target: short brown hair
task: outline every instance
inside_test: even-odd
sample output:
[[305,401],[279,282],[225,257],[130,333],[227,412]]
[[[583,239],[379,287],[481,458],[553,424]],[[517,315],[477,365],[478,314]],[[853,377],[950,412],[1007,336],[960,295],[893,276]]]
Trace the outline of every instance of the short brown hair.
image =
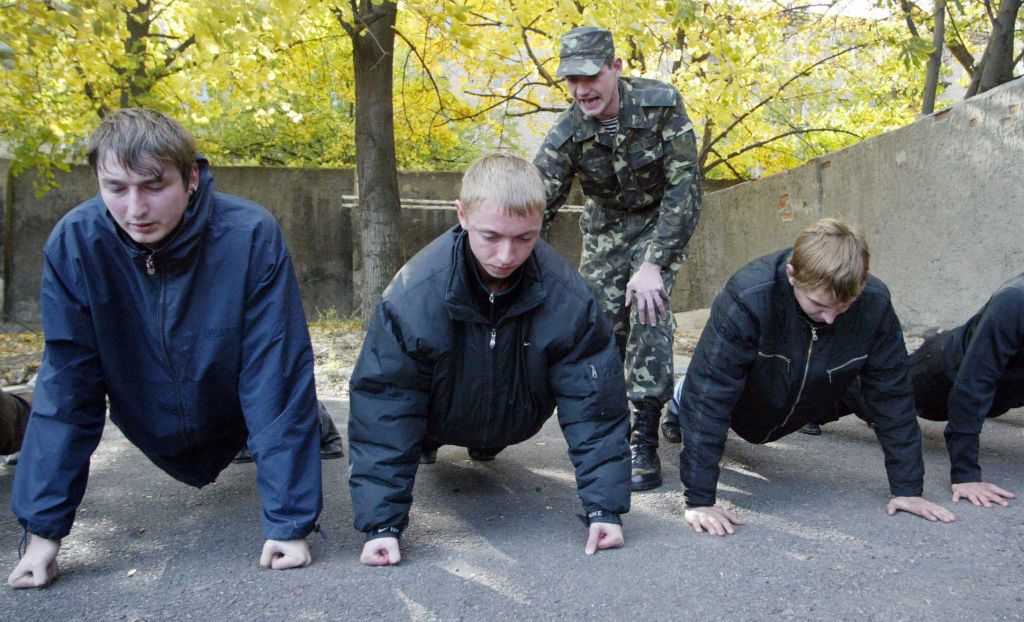
[[113,154],[119,164],[126,169],[139,173],[159,175],[165,165],[170,164],[180,172],[183,183],[187,186],[196,158],[195,139],[180,123],[161,113],[151,110],[139,108],[128,108],[118,110],[106,116],[89,137],[87,149],[88,162],[97,174],[107,154]]
[[538,171],[529,161],[514,155],[501,153],[493,153],[479,158],[470,165],[463,176],[459,198],[464,210],[468,212],[485,200],[497,204],[507,215],[526,216],[543,213],[546,203],[544,184]]
[[793,268],[794,286],[806,290],[814,290],[824,285],[839,304],[849,302],[859,296],[867,280],[870,255],[867,242],[861,234],[845,222],[831,218],[825,218],[801,231],[797,236],[789,262]]

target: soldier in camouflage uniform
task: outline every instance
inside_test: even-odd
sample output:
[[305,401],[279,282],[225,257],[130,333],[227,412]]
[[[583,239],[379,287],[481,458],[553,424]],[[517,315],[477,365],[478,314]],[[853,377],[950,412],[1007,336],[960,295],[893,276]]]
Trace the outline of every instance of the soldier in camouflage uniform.
[[[675,322],[667,306],[676,274],[684,259],[683,250],[694,230],[700,213],[701,189],[695,133],[677,89],[657,80],[621,77],[622,60],[615,57],[612,33],[596,27],[579,27],[562,36],[558,75],[565,77],[574,102],[550,130],[534,161],[545,180],[547,194],[546,227],[566,200],[573,178],[578,175],[587,200],[580,226],[584,236],[580,271],[611,318],[627,373],[627,395],[635,410],[631,443],[633,450],[632,490],[647,490],[661,485],[661,468],[657,453],[659,412],[671,396],[673,385],[672,348]],[[679,433],[676,420],[669,431]]]

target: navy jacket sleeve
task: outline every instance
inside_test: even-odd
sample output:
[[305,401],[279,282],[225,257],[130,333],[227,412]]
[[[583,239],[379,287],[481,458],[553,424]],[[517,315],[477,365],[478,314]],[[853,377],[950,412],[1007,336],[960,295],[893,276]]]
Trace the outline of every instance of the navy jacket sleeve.
[[922,495],[924,470],[920,428],[917,421],[902,329],[891,304],[886,304],[884,316],[879,324],[860,375],[865,402],[875,418],[875,432],[883,450],[891,494],[898,496],[918,496]]
[[559,423],[569,447],[569,455],[575,469],[578,494],[587,513],[599,510],[616,514],[628,513],[630,500],[630,451],[628,441],[629,416],[623,368],[610,326],[592,298],[585,315],[579,319],[573,349],[550,364],[550,387],[556,398]]
[[979,436],[985,419],[992,407],[997,385],[1005,371],[1008,361],[1018,354],[1024,343],[1024,301],[1019,290],[1010,287],[993,296],[978,322],[957,372],[948,401],[948,422],[944,432],[951,463],[951,483],[982,482],[982,472],[979,462]]
[[63,253],[59,243],[47,244],[41,289],[41,311],[46,343],[33,398],[33,412],[23,442],[12,495],[12,508],[20,523],[30,532],[49,539],[61,539],[70,532],[76,510],[86,489],[90,458],[99,443],[105,421],[105,388],[89,307],[85,300],[83,276]]
[[312,349],[294,270],[280,230],[275,223],[265,234],[265,239],[254,240],[243,326],[242,362],[239,383],[239,397],[249,434],[248,445],[257,466],[257,484],[263,507],[262,524],[265,539],[285,540],[305,537],[313,529],[322,507],[319,431],[315,392]]
[[683,435],[683,445],[680,455],[680,476],[685,488],[685,502],[691,507],[715,505],[720,460],[723,454],[734,407],[745,387],[748,373],[757,351],[758,324],[756,318],[727,289],[718,296],[713,304],[709,320],[699,340],[686,375],[679,411]]
[[350,382],[351,411],[349,421],[349,478],[355,529],[366,532],[385,527],[403,527],[407,524],[415,475],[426,428],[432,368],[425,362],[413,357],[414,346],[405,342],[399,320],[390,314],[385,301],[378,308],[373,317]]

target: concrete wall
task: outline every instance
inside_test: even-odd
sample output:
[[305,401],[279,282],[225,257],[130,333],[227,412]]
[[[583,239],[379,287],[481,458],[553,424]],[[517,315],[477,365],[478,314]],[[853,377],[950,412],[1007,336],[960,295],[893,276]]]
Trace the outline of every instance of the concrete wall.
[[867,234],[872,254],[871,270],[889,285],[900,320],[909,328],[956,326],[976,311],[999,284],[1024,270],[1024,79],[1020,79],[890,133],[874,137],[790,171],[707,195],[702,218],[690,248],[691,258],[678,279],[674,307],[682,309],[707,307],[732,273],[749,260],[790,245],[800,229],[826,215],[841,218],[858,226]]
[[[1000,282],[1024,270],[1024,82],[1019,80],[883,136],[875,137],[785,173],[719,191],[721,185],[707,184],[702,219],[687,251],[690,257],[677,281],[672,307],[678,311],[708,306],[731,274],[749,260],[790,245],[799,229],[826,215],[852,221],[867,233],[872,251],[872,271],[889,284],[900,319],[911,328],[957,325],[977,309]],[[348,207],[355,188],[352,170],[324,170],[215,167],[217,189],[249,198],[267,207],[281,223],[296,266],[307,314],[312,318],[332,307],[344,316],[356,309],[360,269],[357,219]],[[16,177],[4,194],[4,308],[6,318],[30,323],[38,320],[38,286],[42,264],[41,249],[50,230],[67,210],[96,193],[95,179],[88,167],[77,167],[56,177],[60,187],[37,199],[34,194],[32,173]],[[400,193],[407,204],[402,213],[402,254],[406,259],[457,221],[450,202],[458,195],[460,173],[401,172],[399,179]],[[562,254],[578,264],[581,242],[577,211],[566,209],[554,224],[551,241]],[[583,203],[576,187],[568,203]],[[0,160],[0,180],[7,179],[5,162]]]
[[[354,192],[353,171],[230,167],[214,167],[213,172],[218,190],[244,196],[266,207],[280,222],[293,257],[307,315],[314,319],[318,311],[334,307],[342,316],[351,313],[352,291],[352,222],[341,198]],[[88,166],[74,166],[69,172],[57,174],[58,188],[36,198],[34,190],[35,174],[29,173],[13,178],[9,207],[5,212],[5,247],[8,251],[5,262],[4,309],[6,319],[31,324],[39,321],[38,289],[42,268],[42,248],[53,226],[71,208],[93,196],[97,192],[95,177]]]
[[[281,224],[295,264],[307,316],[313,319],[331,308],[344,317],[358,309],[358,288],[361,270],[358,214],[351,208],[356,189],[353,170],[261,168],[245,167],[212,167],[217,190],[247,197],[266,207]],[[3,223],[0,227],[3,260],[2,303],[5,319],[33,325],[39,321],[38,289],[42,268],[42,248],[53,226],[68,210],[96,194],[96,180],[89,166],[73,166],[69,172],[56,174],[57,188],[40,197],[35,196],[33,172],[11,178],[5,192],[8,161],[0,160],[0,198]],[[398,177],[401,196],[410,206],[402,209],[402,255],[406,260],[457,221],[452,204],[458,194],[461,172],[401,172]],[[578,211],[568,207],[553,228],[552,244],[577,263],[582,240],[578,226]],[[577,187],[569,200],[583,202]]]

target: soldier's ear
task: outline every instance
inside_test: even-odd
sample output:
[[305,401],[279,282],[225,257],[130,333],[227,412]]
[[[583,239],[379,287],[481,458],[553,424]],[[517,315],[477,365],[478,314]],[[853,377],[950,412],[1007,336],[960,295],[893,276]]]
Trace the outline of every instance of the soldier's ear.
[[788,280],[791,286],[795,286],[795,271],[791,263],[787,263],[786,268],[786,272]]
[[456,199],[454,203],[456,208],[458,220],[463,229],[468,229],[468,221],[466,217],[464,207],[460,200]]

